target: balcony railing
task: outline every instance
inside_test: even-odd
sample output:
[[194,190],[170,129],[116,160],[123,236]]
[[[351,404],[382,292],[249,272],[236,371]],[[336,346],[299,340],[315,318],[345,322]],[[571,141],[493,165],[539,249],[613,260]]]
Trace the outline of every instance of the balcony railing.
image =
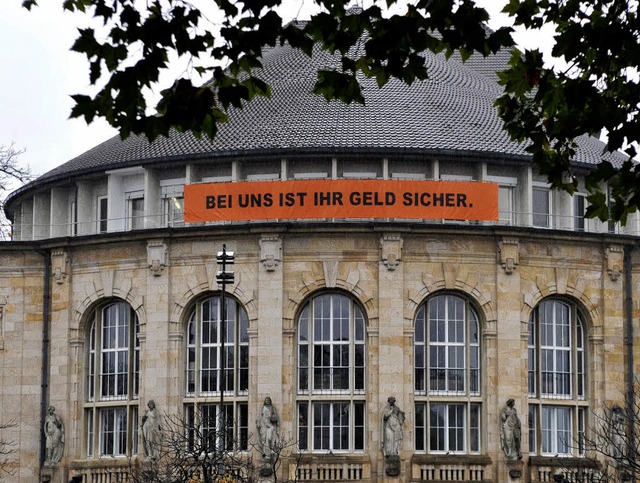
[[348,481],[367,480],[371,478],[370,464],[366,462],[337,462],[335,463],[308,463],[290,464],[289,469],[289,479],[292,481]]

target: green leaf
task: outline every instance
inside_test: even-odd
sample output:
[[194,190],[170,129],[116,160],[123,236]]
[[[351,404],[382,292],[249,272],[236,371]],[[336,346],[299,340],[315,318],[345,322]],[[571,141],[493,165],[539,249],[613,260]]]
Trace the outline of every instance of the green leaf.
[[313,90],[314,93],[321,95],[328,101],[335,100],[339,100],[348,104],[354,102],[364,104],[365,100],[362,94],[360,86],[354,74],[348,74],[330,70],[320,70],[318,73],[318,78]]

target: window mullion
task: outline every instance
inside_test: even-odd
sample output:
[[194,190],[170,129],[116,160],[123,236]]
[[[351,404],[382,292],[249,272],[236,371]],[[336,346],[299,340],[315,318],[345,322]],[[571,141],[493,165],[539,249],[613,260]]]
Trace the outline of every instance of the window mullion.
[[[94,402],[100,400],[100,396],[102,392],[102,320],[103,320],[101,311],[97,311],[94,332],[94,352],[93,356],[94,360],[94,375],[92,399]],[[94,434],[95,430],[98,426],[94,426]]]
[[[132,322],[133,318],[129,314],[129,322],[127,325],[128,338],[127,353],[127,359],[128,363],[127,368],[127,400],[132,400],[134,392],[133,390],[135,365],[134,363],[135,353],[135,328]],[[130,421],[128,421],[128,425],[130,425]],[[127,428],[128,434],[130,434]]]
[[[198,397],[202,392],[202,375],[203,373],[201,365],[202,357],[201,358],[202,344],[202,309],[201,304],[196,304],[195,313],[195,317],[193,321],[195,325],[194,352],[195,352],[194,367],[194,397]],[[187,344],[188,342],[188,333],[187,335]],[[195,412],[194,417],[195,419]]]

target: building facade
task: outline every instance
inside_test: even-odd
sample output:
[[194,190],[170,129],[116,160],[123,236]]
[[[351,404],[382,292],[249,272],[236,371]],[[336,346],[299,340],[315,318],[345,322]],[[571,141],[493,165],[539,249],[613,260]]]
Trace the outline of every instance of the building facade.
[[[214,142],[179,134],[150,143],[141,138],[113,139],[60,166],[12,194],[6,206],[14,228],[14,240],[0,244],[0,360],[1,368],[0,421],[20,423],[3,431],[3,437],[17,443],[6,464],[18,481],[122,482],[132,463],[147,461],[141,422],[150,399],[164,416],[180,415],[187,421],[231,420],[227,445],[240,456],[260,460],[257,423],[267,397],[277,412],[279,438],[289,442],[275,476],[298,481],[552,481],[557,473],[572,479],[590,472],[584,441],[602,410],[621,401],[639,366],[637,341],[640,292],[640,254],[637,246],[638,216],[623,227],[583,219],[586,197],[551,191],[522,149],[505,138],[491,105],[499,91],[493,74],[506,58],[473,59],[467,64],[431,55],[432,78],[409,87],[392,83],[380,91],[366,83],[367,106],[345,106],[308,95],[314,68],[330,60],[319,54],[310,59],[281,46],[266,54],[264,71],[275,95],[235,113]],[[185,187],[202,183],[231,183],[345,179],[475,182],[496,184],[498,215],[492,220],[373,217],[185,221]],[[390,396],[404,415],[396,458],[386,455],[385,412]],[[45,426],[50,405],[64,424],[64,445],[59,461],[50,461]],[[583,138],[574,165],[580,178],[599,161],[603,144]],[[235,253],[235,280],[222,291],[215,277],[222,247]],[[521,423],[520,445],[515,449],[503,416],[510,399]]]

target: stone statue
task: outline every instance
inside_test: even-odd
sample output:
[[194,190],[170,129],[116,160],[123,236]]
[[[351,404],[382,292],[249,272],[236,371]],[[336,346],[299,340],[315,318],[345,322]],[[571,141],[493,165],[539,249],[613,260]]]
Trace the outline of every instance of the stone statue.
[[622,408],[617,404],[612,407],[610,412],[609,431],[610,431],[609,440],[610,447],[609,452],[614,460],[614,464],[618,466],[624,456],[625,442],[625,416]]
[[403,425],[405,418],[405,413],[395,405],[396,399],[392,396],[387,399],[388,404],[383,411],[383,452],[384,456],[397,456],[400,452],[403,435]]
[[277,447],[279,440],[278,428],[279,420],[276,410],[273,405],[270,397],[266,397],[263,404],[257,424],[258,434],[259,432],[260,445],[263,456],[269,458],[277,451]]
[[60,417],[56,414],[54,406],[48,406],[47,413],[44,423],[44,431],[46,439],[46,455],[45,464],[53,465],[60,462],[64,448],[65,438],[65,432],[64,425]]
[[146,409],[142,417],[142,432],[145,456],[151,459],[156,460],[160,458],[161,440],[161,435],[160,416],[158,413],[154,400],[149,400],[147,405],[148,409]]
[[510,398],[502,409],[500,414],[501,426],[501,437],[500,435],[501,447],[507,460],[519,460],[523,457],[520,450],[521,446],[521,423],[515,408],[515,400]]

